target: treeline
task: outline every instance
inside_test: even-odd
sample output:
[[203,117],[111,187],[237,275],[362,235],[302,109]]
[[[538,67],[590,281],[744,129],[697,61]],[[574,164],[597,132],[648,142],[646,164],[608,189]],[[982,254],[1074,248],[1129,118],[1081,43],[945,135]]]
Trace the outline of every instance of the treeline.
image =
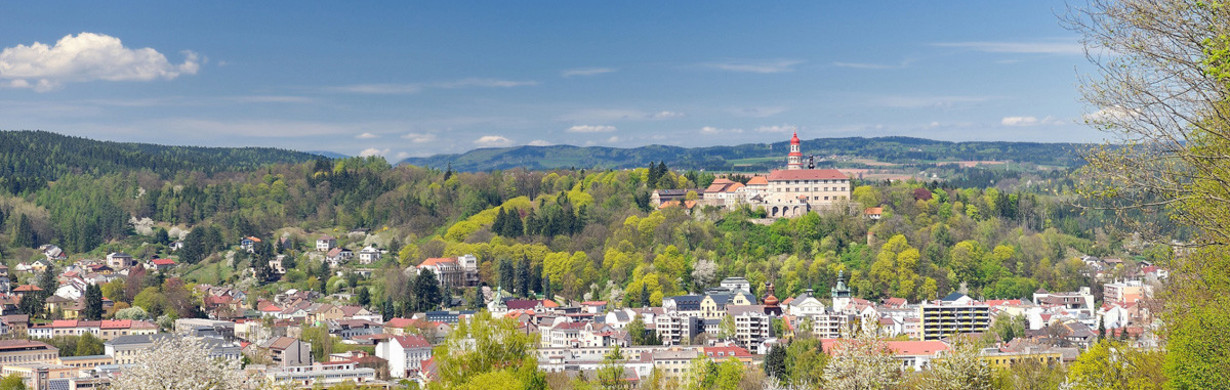
[[[464,153],[405,159],[402,163],[440,168],[449,166],[460,171],[472,172],[513,169],[519,167],[534,170],[569,169],[628,169],[643,166],[645,161],[662,161],[676,168],[709,171],[763,171],[780,167],[789,148],[786,138],[770,143],[690,148],[656,145],[632,148],[584,147],[565,145],[541,146],[519,146],[503,148],[485,148]],[[832,155],[858,157],[899,164],[912,164],[959,160],[973,161],[990,160],[1007,160],[1048,166],[1071,167],[1082,165],[1081,153],[1091,145],[1075,144],[1015,142],[950,142],[907,137],[882,137],[874,138],[850,137],[803,140],[800,146],[804,153],[822,159]]]
[[309,161],[317,156],[306,153],[270,148],[216,148],[160,145],[99,141],[42,131],[0,131],[0,190],[13,194],[26,193],[38,190],[67,174],[80,174],[99,175],[137,170],[147,170],[166,177],[193,171],[207,173],[249,170],[271,164]]

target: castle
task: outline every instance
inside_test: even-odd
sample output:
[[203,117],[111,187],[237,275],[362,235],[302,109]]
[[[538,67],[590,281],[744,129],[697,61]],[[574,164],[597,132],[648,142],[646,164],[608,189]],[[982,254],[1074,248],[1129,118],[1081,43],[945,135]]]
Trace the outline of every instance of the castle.
[[703,203],[728,208],[734,208],[744,204],[757,208],[763,208],[770,218],[788,218],[802,215],[812,210],[831,206],[840,201],[848,200],[852,190],[850,177],[835,169],[816,169],[812,166],[804,166],[800,140],[796,132],[791,139],[790,150],[787,159],[786,169],[773,170],[767,175],[756,175],[744,184],[724,178],[717,179],[703,192]]

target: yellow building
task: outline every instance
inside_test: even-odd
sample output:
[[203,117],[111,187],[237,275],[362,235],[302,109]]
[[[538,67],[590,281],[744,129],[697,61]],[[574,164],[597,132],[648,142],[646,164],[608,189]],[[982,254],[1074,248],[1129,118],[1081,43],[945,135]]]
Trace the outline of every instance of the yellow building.
[[1061,352],[1054,350],[1035,350],[1028,348],[1024,351],[1018,351],[1014,352],[1002,351],[996,348],[987,348],[982,351],[980,359],[993,368],[1008,368],[1013,365],[1033,361],[1043,365],[1050,366],[1062,364],[1063,357]]

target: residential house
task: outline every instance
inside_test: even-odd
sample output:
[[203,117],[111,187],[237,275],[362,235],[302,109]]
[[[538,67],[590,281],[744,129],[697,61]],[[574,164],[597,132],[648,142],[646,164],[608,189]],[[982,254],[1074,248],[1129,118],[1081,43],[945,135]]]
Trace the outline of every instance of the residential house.
[[416,335],[398,335],[378,341],[375,349],[376,356],[388,360],[390,376],[396,378],[411,378],[416,377],[418,372],[422,369],[422,362],[432,358],[432,345],[423,337]]
[[136,265],[137,263],[135,259],[131,255],[120,252],[111,253],[106,256],[106,264],[113,269],[125,269]]
[[295,338],[287,337],[273,337],[258,345],[258,347],[261,353],[269,358],[275,366],[280,367],[310,365],[312,362],[310,343],[305,342]]
[[316,240],[316,250],[322,252],[327,252],[337,247],[337,240],[333,237],[328,235],[324,235]]
[[337,267],[348,261],[354,256],[354,252],[345,248],[335,247],[328,251],[325,256],[325,261],[329,263],[331,267]]
[[254,253],[256,250],[258,245],[262,243],[261,239],[253,236],[249,236],[241,239],[240,244],[240,249],[249,253]]
[[383,253],[382,251],[370,245],[368,245],[359,251],[358,257],[359,263],[365,265],[374,263],[380,261]]
[[170,270],[175,267],[176,263],[173,259],[152,259],[145,265],[147,269],[153,270],[161,272],[166,272]]

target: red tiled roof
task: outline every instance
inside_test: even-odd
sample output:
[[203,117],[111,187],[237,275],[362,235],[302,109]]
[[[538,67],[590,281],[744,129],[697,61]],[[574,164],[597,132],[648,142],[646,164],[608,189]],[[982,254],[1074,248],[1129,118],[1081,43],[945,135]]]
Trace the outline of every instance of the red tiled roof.
[[40,291],[44,291],[41,288],[33,285],[27,285],[22,285],[13,290],[13,292],[25,292]]
[[431,344],[427,340],[422,337],[414,335],[409,335],[405,336],[394,336],[392,339],[396,341],[404,348],[430,348]]
[[735,346],[728,346],[724,347],[703,347],[702,351],[706,356],[711,357],[719,356],[724,357],[734,356],[740,358],[751,358],[752,354],[747,350],[743,348]]
[[172,259],[153,259],[152,262],[154,265],[159,266],[174,265],[175,263],[176,262]]
[[404,318],[392,318],[384,323],[385,327],[400,328],[404,328],[414,324],[418,321],[414,319]]
[[763,176],[753,176],[745,185],[759,185],[764,186],[768,184],[767,178]]
[[775,170],[771,172],[767,180],[772,181],[799,180],[820,180],[843,179],[848,179],[849,177],[837,170],[833,169],[802,169],[798,170]]
[[428,258],[422,262],[419,266],[421,267],[426,266],[436,266],[442,263],[456,263],[456,258]]
[[880,215],[884,212],[882,207],[872,207],[874,208],[869,208],[865,209],[864,214],[867,215]]
[[908,355],[912,356],[925,355],[934,355],[939,352],[945,351],[949,349],[948,345],[940,341],[886,341],[888,348],[898,355]]

